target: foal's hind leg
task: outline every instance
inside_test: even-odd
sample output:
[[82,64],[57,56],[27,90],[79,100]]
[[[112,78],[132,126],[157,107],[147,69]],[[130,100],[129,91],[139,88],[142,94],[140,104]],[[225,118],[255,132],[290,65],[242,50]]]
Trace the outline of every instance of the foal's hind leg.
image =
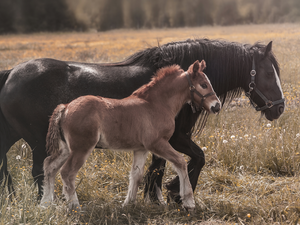
[[45,175],[44,184],[44,194],[41,201],[41,206],[46,206],[50,204],[54,199],[54,189],[55,177],[58,171],[63,165],[66,161],[68,157],[70,152],[68,147],[66,143],[62,141],[61,140],[59,144],[60,148],[59,153],[55,155],[52,155],[46,158],[44,162],[44,171]]
[[63,184],[63,194],[65,195],[66,199],[69,203],[69,209],[80,209],[80,207],[78,199],[75,188],[75,179],[77,174],[79,170],[85,162],[88,157],[94,148],[94,147],[95,146],[91,147],[87,150],[81,149],[76,149],[71,147],[72,149],[71,153],[69,157],[63,166],[60,173],[62,178]]
[[130,179],[129,183],[128,192],[127,196],[123,204],[123,206],[127,205],[128,203],[133,202],[135,201],[138,188],[139,185],[143,177],[144,169],[144,167],[148,153],[148,151],[144,150],[136,150],[138,151],[134,151],[134,155],[132,167],[130,174]]

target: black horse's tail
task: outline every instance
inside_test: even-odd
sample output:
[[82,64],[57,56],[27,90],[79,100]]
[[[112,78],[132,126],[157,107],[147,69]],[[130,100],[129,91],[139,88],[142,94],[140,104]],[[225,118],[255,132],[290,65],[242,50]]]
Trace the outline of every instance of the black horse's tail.
[[[8,137],[9,127],[8,123],[2,112],[2,110],[0,107],[0,186],[3,182],[7,182],[10,192],[13,190],[12,185],[12,181],[11,177],[8,172],[7,167],[7,159],[6,154],[9,148],[10,148],[9,144],[7,140],[9,139]],[[0,71],[0,93],[11,71],[12,70],[3,70],[5,71]]]
[[3,70],[5,71],[0,71],[0,92],[5,83],[11,71],[12,70]]
[[46,140],[46,147],[47,153],[54,156],[58,154],[59,154],[59,141],[62,140],[63,140],[61,128],[60,123],[61,123],[61,119],[65,111],[67,105],[61,104],[57,106],[52,115],[49,122],[49,126],[47,135]]

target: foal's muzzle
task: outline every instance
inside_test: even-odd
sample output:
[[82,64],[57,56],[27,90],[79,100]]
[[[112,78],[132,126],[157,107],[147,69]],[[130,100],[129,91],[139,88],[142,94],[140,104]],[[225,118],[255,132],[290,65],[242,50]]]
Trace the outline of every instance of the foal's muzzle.
[[211,111],[216,114],[217,113],[219,113],[221,108],[220,103],[216,103],[216,105],[211,107]]

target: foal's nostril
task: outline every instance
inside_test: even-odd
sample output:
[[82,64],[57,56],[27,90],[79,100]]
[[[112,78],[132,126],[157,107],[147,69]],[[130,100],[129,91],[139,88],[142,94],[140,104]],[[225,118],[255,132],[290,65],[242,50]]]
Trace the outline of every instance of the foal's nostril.
[[283,106],[279,106],[279,108],[278,109],[280,114],[282,114],[284,111],[284,107]]
[[220,110],[220,105],[218,102],[216,105],[211,107],[211,111],[214,113],[218,113]]

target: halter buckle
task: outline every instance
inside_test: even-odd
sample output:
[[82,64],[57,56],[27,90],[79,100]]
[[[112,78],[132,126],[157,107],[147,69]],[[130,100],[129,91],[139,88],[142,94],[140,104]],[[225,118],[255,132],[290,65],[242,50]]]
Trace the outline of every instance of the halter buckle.
[[256,74],[256,70],[252,69],[250,72],[251,77],[252,76],[255,76]]
[[189,91],[194,91],[196,89],[194,85],[190,85],[189,89],[191,90]]
[[270,101],[266,102],[266,106],[269,108],[273,107],[273,102],[269,100]]

